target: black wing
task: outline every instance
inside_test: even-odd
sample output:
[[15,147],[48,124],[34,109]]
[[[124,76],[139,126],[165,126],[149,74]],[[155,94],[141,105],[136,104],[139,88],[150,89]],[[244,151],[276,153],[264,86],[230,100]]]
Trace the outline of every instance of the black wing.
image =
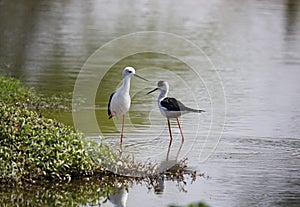
[[174,98],[171,98],[168,97],[164,98],[161,102],[161,106],[165,107],[166,108],[168,109],[166,110],[173,111],[181,111],[185,109],[185,106],[179,101]]
[[112,114],[110,109],[110,105],[112,98],[115,93],[116,92],[112,93],[109,99],[108,108],[108,114],[110,120],[112,118]]
[[203,110],[193,109],[185,106],[184,104],[174,98],[171,98],[168,97],[164,98],[161,102],[161,106],[165,107],[169,111],[185,111],[201,113],[202,112],[206,112]]

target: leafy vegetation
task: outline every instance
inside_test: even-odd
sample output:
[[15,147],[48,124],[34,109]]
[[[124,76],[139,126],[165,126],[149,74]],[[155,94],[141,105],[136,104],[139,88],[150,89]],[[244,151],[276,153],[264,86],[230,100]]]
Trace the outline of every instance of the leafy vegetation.
[[30,109],[40,112],[48,114],[49,109],[54,110],[63,110],[70,111],[71,100],[67,99],[64,97],[55,96],[47,97],[42,97],[38,95],[32,90],[28,87],[24,86],[19,80],[13,78],[0,75],[0,99],[2,103],[8,104],[12,104],[16,106],[25,106]]
[[51,179],[68,180],[72,177],[88,175],[101,168],[89,157],[84,147],[86,141],[81,133],[74,131],[73,129],[58,122],[44,117],[36,111],[32,110],[31,106],[36,105],[41,101],[40,97],[28,87],[24,87],[20,81],[12,78],[4,77],[0,77],[0,97],[1,101],[0,106],[0,165],[0,178],[1,182],[7,182],[16,181],[14,182],[28,181],[32,182],[41,178]]
[[33,103],[39,101],[39,97],[31,90],[27,87],[24,87],[22,83],[20,81],[13,78],[2,76],[0,76],[0,97],[1,103],[10,104],[16,104],[16,105]]
[[80,133],[76,132],[69,127],[50,119],[42,117],[36,111],[31,111],[24,107],[9,106],[2,103],[0,105],[0,138],[1,151],[0,166],[0,179],[9,178],[17,181],[23,178],[27,180],[35,179],[41,177],[51,178],[68,179],[73,176],[84,175],[92,173],[95,167],[94,163],[90,158],[84,148],[84,141],[83,137]]

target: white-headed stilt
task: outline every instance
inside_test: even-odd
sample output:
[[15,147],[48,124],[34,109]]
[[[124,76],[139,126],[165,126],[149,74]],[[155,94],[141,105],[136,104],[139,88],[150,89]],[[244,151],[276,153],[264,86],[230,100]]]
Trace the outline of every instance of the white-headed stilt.
[[129,109],[130,108],[131,100],[129,93],[130,87],[130,81],[132,76],[134,76],[142,79],[146,81],[148,81],[146,79],[142,77],[135,74],[135,69],[132,67],[126,67],[123,71],[123,82],[121,86],[110,96],[108,106],[108,111],[109,119],[113,117],[114,116],[122,115],[122,127],[120,141],[120,153],[122,153],[122,142],[124,130],[124,121],[125,115]]

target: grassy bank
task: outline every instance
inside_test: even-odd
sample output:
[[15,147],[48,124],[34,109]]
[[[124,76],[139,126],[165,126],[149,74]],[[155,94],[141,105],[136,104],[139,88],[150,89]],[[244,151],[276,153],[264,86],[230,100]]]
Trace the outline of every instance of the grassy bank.
[[1,103],[0,106],[0,138],[1,151],[0,170],[0,179],[17,180],[34,180],[42,177],[49,178],[70,179],[70,177],[86,175],[92,173],[97,167],[88,155],[84,147],[85,141],[82,135],[69,127],[50,119],[43,117],[36,112],[30,110],[25,107],[18,107]]
[[23,86],[23,84],[18,80],[9,77],[1,76],[0,74],[0,97],[1,103],[5,104],[14,105],[19,105],[24,104],[28,105],[32,103],[36,103],[40,101],[38,95],[34,92],[28,87]]
[[80,177],[90,175],[94,173],[100,173],[105,172],[98,162],[94,162],[90,156],[86,146],[94,146],[92,150],[94,154],[100,154],[100,149],[88,142],[81,133],[52,119],[46,118],[36,111],[34,106],[39,105],[40,97],[28,87],[23,86],[21,82],[15,79],[6,77],[0,77],[0,138],[0,177],[1,183],[12,182],[20,182],[27,181],[32,182],[43,179],[50,180],[54,179],[63,180],[69,180],[75,177]]

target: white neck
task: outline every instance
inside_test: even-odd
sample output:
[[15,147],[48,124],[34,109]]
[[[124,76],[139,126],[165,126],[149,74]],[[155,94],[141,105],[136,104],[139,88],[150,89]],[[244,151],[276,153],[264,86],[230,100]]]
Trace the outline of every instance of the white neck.
[[166,90],[161,90],[159,95],[158,98],[158,102],[159,102],[166,97],[167,97],[168,91]]
[[123,83],[121,87],[124,92],[125,93],[129,93],[130,87],[130,77],[126,77],[123,79]]

